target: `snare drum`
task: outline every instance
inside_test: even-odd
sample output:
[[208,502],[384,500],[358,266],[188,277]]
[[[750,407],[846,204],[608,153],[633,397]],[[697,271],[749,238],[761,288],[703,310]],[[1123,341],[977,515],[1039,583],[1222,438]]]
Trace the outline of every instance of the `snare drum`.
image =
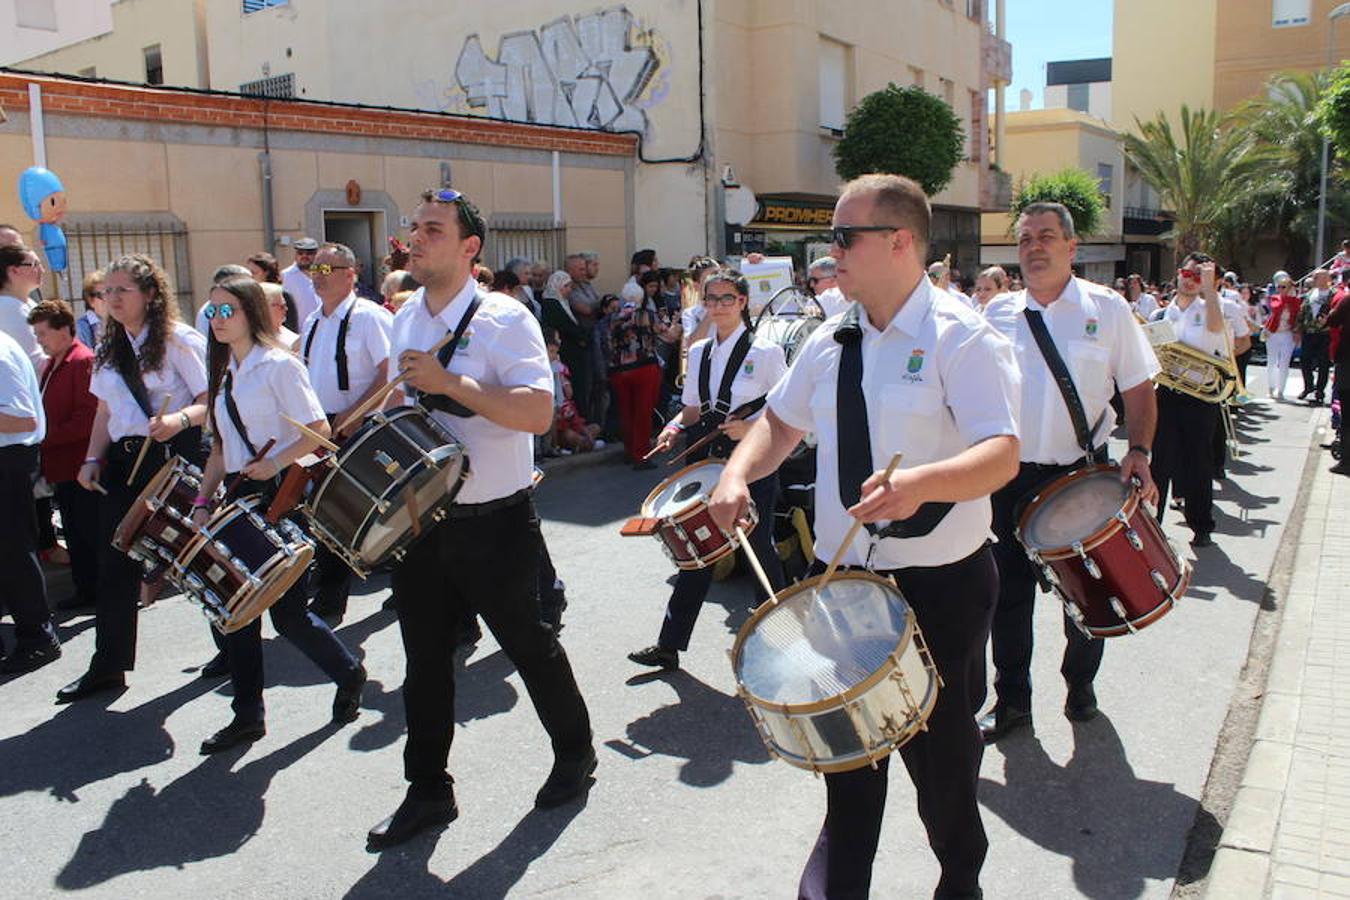
[[1132,633],[1153,623],[1166,614],[1187,589],[1191,572],[1189,563],[1181,560],[1133,486],[1121,481],[1118,466],[1095,465],[1073,471],[1049,483],[1024,507],[1016,532],[1034,566],[1061,597],[1070,618],[1090,637],[1104,638]]
[[[735,534],[724,531],[713,521],[709,508],[710,498],[726,464],[722,460],[709,459],[683,468],[657,486],[648,496],[641,506],[641,518],[629,521],[622,533],[629,535],[655,534],[676,566],[685,571],[705,568],[734,552],[738,543]],[[752,503],[747,512],[751,531],[758,522],[757,513]]]
[[468,472],[468,460],[462,445],[449,434],[420,406],[406,406],[373,415],[337,452],[302,509],[316,536],[362,577],[390,558],[399,559],[418,538],[446,515]]
[[807,338],[824,320],[814,316],[775,315],[760,322],[756,329],[756,337],[764,337],[783,348],[786,363],[791,364],[796,353]]
[[822,591],[817,589],[821,576],[799,582],[757,608],[741,629],[732,650],[732,664],[739,692],[769,753],[793,765],[818,772],[843,772],[874,764],[924,729],[935,705],[941,682],[912,610],[893,581],[862,571],[837,572]]
[[170,565],[186,549],[196,536],[196,530],[191,521],[194,500],[200,489],[201,471],[179,457],[173,457],[162,466],[139,495],[115,530],[112,541],[114,547],[140,563],[148,570]]
[[263,519],[264,501],[258,497],[248,497],[228,504],[215,513],[202,528],[192,544],[173,565],[171,576],[193,600],[199,603],[214,626],[223,633],[230,633],[246,626],[274,604],[306,573],[313,555],[313,545],[294,523],[283,519],[273,526]]

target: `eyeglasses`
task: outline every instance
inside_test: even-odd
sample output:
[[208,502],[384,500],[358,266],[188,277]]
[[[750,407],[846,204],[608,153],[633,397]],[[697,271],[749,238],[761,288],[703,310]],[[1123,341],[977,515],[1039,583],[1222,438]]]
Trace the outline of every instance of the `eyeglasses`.
[[233,317],[235,310],[234,306],[229,303],[216,304],[212,303],[206,305],[203,310],[203,313],[208,320],[212,320],[218,316],[223,320],[227,320]]
[[39,260],[31,260],[16,264],[15,267],[34,268],[40,269],[44,267],[42,262]]
[[88,297],[102,299],[105,295],[105,291],[102,289],[93,289],[86,292]]
[[837,276],[811,276],[806,279],[809,285],[814,285],[824,280],[834,278]]
[[721,306],[726,307],[734,305],[741,296],[735,293],[723,294],[719,294],[707,293],[703,299],[703,303],[708,306]]
[[870,232],[890,232],[901,230],[901,226],[879,225],[859,225],[857,226],[836,226],[831,228],[831,238],[833,243],[843,249],[849,249],[859,233]]
[[316,264],[311,266],[309,270],[312,275],[316,275],[327,276],[338,270],[345,270],[353,268],[352,266],[342,265]]

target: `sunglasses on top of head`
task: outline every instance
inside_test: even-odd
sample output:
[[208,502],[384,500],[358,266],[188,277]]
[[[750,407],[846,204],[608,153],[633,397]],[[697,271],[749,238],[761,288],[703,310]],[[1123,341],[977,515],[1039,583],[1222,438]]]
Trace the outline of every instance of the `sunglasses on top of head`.
[[229,303],[223,303],[219,304],[211,303],[204,306],[203,313],[208,320],[213,320],[218,316],[223,320],[227,320],[233,317],[235,310],[234,306]]
[[832,243],[846,250],[850,248],[859,234],[870,232],[890,232],[901,230],[901,226],[879,225],[858,225],[854,226],[833,226],[830,231]]

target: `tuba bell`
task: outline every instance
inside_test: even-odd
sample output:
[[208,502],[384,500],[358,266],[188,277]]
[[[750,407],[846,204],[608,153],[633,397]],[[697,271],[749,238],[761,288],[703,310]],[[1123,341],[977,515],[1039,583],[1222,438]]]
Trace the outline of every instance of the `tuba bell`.
[[1228,359],[1212,356],[1179,341],[1156,344],[1152,347],[1162,368],[1155,379],[1158,384],[1210,403],[1222,403],[1232,395],[1237,387],[1238,377],[1236,366]]

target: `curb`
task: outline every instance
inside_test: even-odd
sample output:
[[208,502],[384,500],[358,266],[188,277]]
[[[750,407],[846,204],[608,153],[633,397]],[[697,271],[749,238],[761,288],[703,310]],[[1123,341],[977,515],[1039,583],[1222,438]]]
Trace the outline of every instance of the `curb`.
[[[1241,779],[1232,797],[1228,818],[1218,839],[1202,896],[1207,900],[1230,900],[1235,897],[1265,897],[1272,873],[1272,854],[1293,756],[1293,745],[1299,714],[1303,664],[1306,658],[1315,596],[1303,583],[1317,575],[1298,565],[1314,487],[1326,460],[1319,446],[1326,420],[1324,414],[1314,429],[1289,523],[1282,537],[1267,584],[1266,601],[1282,606],[1274,630],[1250,656],[1237,688],[1248,687],[1260,704],[1255,726],[1246,737],[1249,742]],[[1263,669],[1263,678],[1247,684],[1250,668]],[[1233,717],[1242,699],[1235,697],[1229,716]],[[1261,627],[1259,619],[1254,629],[1253,644]],[[1208,805],[1209,796],[1203,796],[1202,809]],[[1220,750],[1227,735],[1220,734]],[[1321,534],[1314,541],[1320,546]]]

